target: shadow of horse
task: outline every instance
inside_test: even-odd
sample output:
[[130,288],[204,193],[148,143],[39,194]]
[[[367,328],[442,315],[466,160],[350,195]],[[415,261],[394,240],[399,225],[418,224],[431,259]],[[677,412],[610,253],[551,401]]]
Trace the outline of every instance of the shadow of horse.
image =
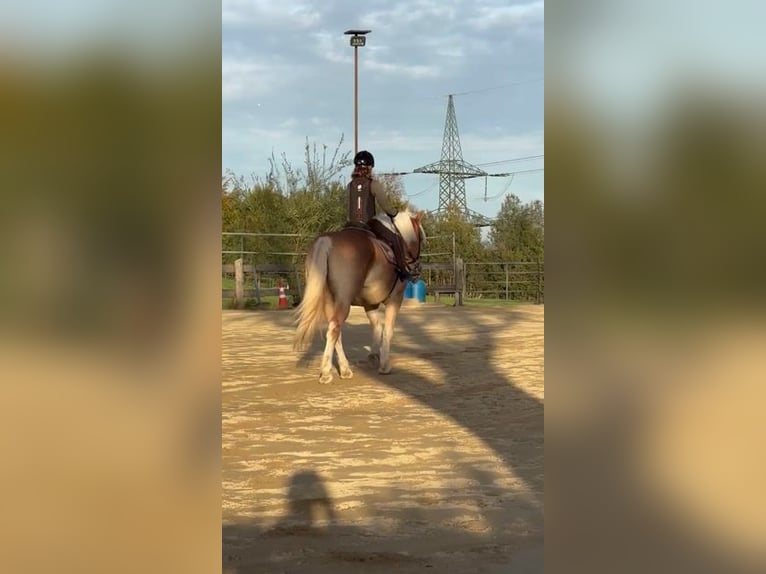
[[[455,329],[469,335],[471,343],[460,348],[440,348],[441,343],[427,329],[429,308],[414,309],[410,314],[404,307],[399,317],[393,352],[396,363],[391,374],[381,376],[367,359],[367,349],[372,336],[369,324],[345,324],[344,341],[349,352],[349,360],[369,378],[405,394],[422,404],[448,417],[478,438],[500,457],[506,467],[524,481],[532,498],[541,504],[544,481],[542,460],[544,452],[544,413],[543,402],[516,384],[509,375],[498,368],[495,360],[499,353],[513,355],[513,349],[502,348],[499,331],[507,332],[510,326],[521,319],[521,311],[498,310],[508,321],[503,323],[484,321],[488,314],[477,309],[455,308],[449,311],[454,314]],[[408,354],[429,362],[429,367],[437,373],[438,385],[407,365]],[[316,345],[301,354],[298,365],[308,365],[320,347]],[[353,379],[338,384],[354,384]],[[462,366],[457,365],[465,358],[469,358]],[[406,334],[408,342],[403,341],[402,334]],[[481,365],[480,370],[470,365]]]

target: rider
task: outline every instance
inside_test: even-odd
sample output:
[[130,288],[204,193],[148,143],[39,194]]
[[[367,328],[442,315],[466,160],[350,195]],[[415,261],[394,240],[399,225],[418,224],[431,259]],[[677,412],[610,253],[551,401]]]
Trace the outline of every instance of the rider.
[[405,262],[403,242],[401,237],[374,218],[376,212],[375,203],[392,219],[399,213],[388,202],[384,188],[378,181],[373,178],[374,156],[368,151],[364,150],[357,153],[354,158],[354,168],[351,181],[348,185],[348,214],[349,224],[367,225],[372,231],[392,248],[399,277],[404,280],[409,280],[411,276]]

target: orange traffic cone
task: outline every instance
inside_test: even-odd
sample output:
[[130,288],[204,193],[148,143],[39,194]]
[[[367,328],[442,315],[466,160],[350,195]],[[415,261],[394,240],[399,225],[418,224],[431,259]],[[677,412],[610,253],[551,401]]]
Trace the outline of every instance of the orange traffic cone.
[[286,295],[285,288],[280,281],[279,292],[279,298],[278,307],[281,308],[288,308],[288,301]]

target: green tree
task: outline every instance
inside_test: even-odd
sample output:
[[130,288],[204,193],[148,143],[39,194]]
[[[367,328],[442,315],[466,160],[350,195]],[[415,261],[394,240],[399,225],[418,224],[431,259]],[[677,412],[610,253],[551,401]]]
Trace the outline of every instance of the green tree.
[[493,253],[498,260],[505,261],[518,261],[529,262],[542,260],[544,251],[544,210],[542,202],[536,200],[524,205],[515,194],[509,194],[504,200],[499,212],[491,227],[490,238]]
[[405,197],[404,186],[401,176],[392,174],[381,174],[374,177],[381,183],[385,191],[390,204],[397,210],[415,210]]

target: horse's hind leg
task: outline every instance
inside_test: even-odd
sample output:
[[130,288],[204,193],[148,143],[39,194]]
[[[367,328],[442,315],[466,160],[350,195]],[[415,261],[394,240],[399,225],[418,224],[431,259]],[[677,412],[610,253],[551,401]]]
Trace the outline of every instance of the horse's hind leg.
[[342,333],[339,333],[337,341],[335,345],[335,351],[337,355],[341,380],[342,379],[348,379],[353,377],[353,371],[351,370],[349,362],[345,354],[342,343]]
[[380,352],[383,333],[383,323],[382,314],[379,310],[378,306],[373,307],[365,307],[365,311],[372,328],[373,334],[373,339],[369,356],[368,357],[369,361],[377,367],[380,363]]
[[384,325],[382,342],[380,354],[380,365],[378,371],[381,374],[388,374],[391,372],[390,353],[390,347],[393,336],[395,321],[401,305],[401,301],[389,301],[386,306],[385,311]]
[[332,362],[334,351],[338,351],[338,355],[341,378],[350,378],[353,374],[350,369],[348,361],[343,350],[341,339],[341,330],[350,310],[350,306],[336,303],[327,303],[325,310],[326,316],[328,320],[328,327],[325,348],[320,369],[320,377],[319,382],[323,384],[329,383],[333,380],[332,367]]
[[334,319],[331,319],[329,323],[327,331],[325,348],[322,359],[320,370],[320,375],[319,382],[322,384],[330,383],[333,379],[332,368],[332,362],[334,349],[339,338],[340,331],[340,327]]

